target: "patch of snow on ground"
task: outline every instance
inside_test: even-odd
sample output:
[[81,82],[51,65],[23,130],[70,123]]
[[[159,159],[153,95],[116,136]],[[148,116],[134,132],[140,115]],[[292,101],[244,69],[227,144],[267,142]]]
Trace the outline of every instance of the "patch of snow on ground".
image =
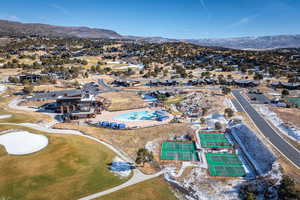
[[3,114],[5,115],[0,115],[0,119],[4,119],[9,118],[13,115],[9,114]]
[[282,178],[282,174],[280,164],[278,162],[274,162],[272,166],[272,170],[265,176],[271,176],[272,179],[274,179],[278,180],[278,184]]
[[132,68],[143,69],[144,66],[140,64],[141,65],[129,64],[125,66],[118,67],[118,69],[125,69]]
[[231,132],[234,137],[238,142],[240,144],[241,148],[243,148],[245,153],[249,155],[248,157],[251,158],[252,162],[255,166],[256,169],[260,171],[260,173],[264,174],[269,172],[272,168],[273,163],[275,162],[276,158],[272,152],[268,150],[268,149],[255,134],[248,127],[243,124],[238,124],[230,127]]
[[1,135],[0,136],[0,144],[4,146],[8,154],[19,155],[23,155],[28,154],[39,151],[44,148],[48,145],[48,139],[46,136],[30,133],[26,131],[15,131],[17,132],[12,132]]
[[6,86],[2,85],[0,85],[0,94],[4,92],[7,88]]
[[225,98],[224,101],[224,103],[223,103],[225,107],[229,107],[230,108],[235,112],[237,112],[237,111],[231,100],[229,98]]
[[156,142],[150,141],[146,143],[145,147],[148,151],[153,152],[158,152],[158,144],[154,143]]
[[207,174],[206,169],[201,168],[197,167],[192,169],[191,173],[181,182],[176,181],[174,174],[176,176],[175,168],[169,167],[166,168],[165,179],[170,182],[174,183],[178,186],[186,190],[185,198],[193,200],[197,199],[202,200],[214,200],[218,199],[227,200],[234,200],[238,199],[238,185],[243,182],[243,179],[237,179],[224,182],[225,181],[206,179],[208,178]]
[[266,106],[260,105],[258,110],[263,116],[267,118],[268,122],[269,121],[283,133],[288,136],[292,139],[297,141],[300,142],[300,132],[299,128],[293,127],[295,128],[288,127],[284,124],[282,120],[277,116],[277,114],[269,110]]
[[225,119],[223,114],[215,113],[216,114],[212,114],[205,118],[207,126],[210,129],[215,129],[215,124],[216,122],[220,122],[222,125],[226,125],[228,121]]
[[[128,170],[126,171],[113,171],[113,173],[123,178],[129,177],[131,173],[132,170]],[[123,160],[119,157],[115,157],[113,160],[113,162],[126,162]]]

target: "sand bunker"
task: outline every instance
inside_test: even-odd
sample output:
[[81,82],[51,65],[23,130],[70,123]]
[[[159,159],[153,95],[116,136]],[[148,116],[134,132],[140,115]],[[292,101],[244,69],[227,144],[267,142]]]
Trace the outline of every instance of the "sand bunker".
[[12,132],[1,135],[0,136],[0,145],[4,146],[8,154],[19,155],[23,155],[28,154],[39,151],[44,148],[48,145],[48,139],[46,136],[35,134],[30,133],[26,131],[19,131],[15,132]]

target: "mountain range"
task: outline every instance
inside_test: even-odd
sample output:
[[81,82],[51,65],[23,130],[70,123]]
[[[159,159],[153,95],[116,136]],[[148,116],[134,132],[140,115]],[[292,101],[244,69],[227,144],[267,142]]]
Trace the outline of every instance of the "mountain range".
[[248,49],[259,50],[281,48],[296,48],[300,47],[300,34],[294,35],[280,35],[270,36],[248,37],[225,38],[215,39],[174,39],[159,37],[149,37],[129,36],[125,36],[121,35],[114,31],[105,29],[82,27],[55,26],[53,25],[33,23],[23,23],[4,20],[0,20],[0,36],[13,35],[34,35],[58,37],[73,37],[95,39],[105,38],[106,39],[128,39],[138,41],[143,41],[156,43],[171,42],[186,42],[204,46],[215,46],[238,49]]

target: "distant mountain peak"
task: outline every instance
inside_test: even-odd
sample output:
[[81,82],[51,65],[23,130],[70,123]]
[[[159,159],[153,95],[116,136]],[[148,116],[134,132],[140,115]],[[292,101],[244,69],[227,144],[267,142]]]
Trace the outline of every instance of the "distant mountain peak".
[[10,34],[14,34],[27,35],[34,34],[42,36],[66,37],[91,38],[91,39],[98,38],[121,38],[122,36],[115,32],[115,31],[103,29],[84,27],[73,27],[50,25],[46,24],[34,23],[23,23],[4,20],[0,20],[0,35]]
[[296,35],[286,35],[264,36],[237,37],[227,38],[205,39],[174,39],[159,37],[160,36],[152,37],[127,36],[123,36],[114,31],[105,29],[93,28],[86,27],[62,26],[44,24],[36,23],[23,23],[4,20],[0,20],[0,36],[13,35],[38,35],[42,36],[63,37],[74,37],[92,39],[108,38],[109,39],[128,39],[132,40],[149,42],[153,43],[176,42],[184,42],[191,43],[204,46],[214,46],[238,49],[260,49],[291,48],[295,48],[300,47],[300,34]]

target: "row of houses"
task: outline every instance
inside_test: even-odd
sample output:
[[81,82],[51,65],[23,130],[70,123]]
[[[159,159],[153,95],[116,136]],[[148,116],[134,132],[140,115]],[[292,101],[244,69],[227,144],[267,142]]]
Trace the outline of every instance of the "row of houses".
[[145,85],[152,86],[175,86],[179,85],[180,81],[176,80],[151,80]]
[[210,78],[205,78],[203,79],[191,80],[187,81],[186,85],[194,85],[192,86],[201,85],[212,85],[210,84],[217,85],[215,84],[224,85],[233,85],[241,87],[254,87],[259,86],[260,82],[255,80],[249,80],[239,79],[241,80],[235,79],[219,79],[221,80]]
[[35,83],[43,78],[51,79],[53,80],[64,79],[66,77],[66,73],[62,72],[56,72],[58,73],[53,73],[37,74],[25,74],[18,76],[20,82],[28,81],[32,83]]
[[110,84],[113,85],[116,87],[129,87],[136,86],[140,84],[140,81],[134,80],[118,79],[120,80],[115,80]]
[[[222,79],[220,80],[212,78],[205,78],[201,79],[198,79],[190,80],[183,82],[182,83],[182,84],[190,86],[207,85],[218,85],[216,84],[223,85],[233,85],[241,87],[255,87],[260,85],[260,82],[255,80],[247,80],[227,79]],[[182,81],[176,80],[151,80],[145,85],[152,86],[178,86],[181,82]]]
[[285,82],[272,82],[271,85],[271,87],[276,88],[282,88],[292,90],[299,90],[300,88],[300,82],[293,83]]

